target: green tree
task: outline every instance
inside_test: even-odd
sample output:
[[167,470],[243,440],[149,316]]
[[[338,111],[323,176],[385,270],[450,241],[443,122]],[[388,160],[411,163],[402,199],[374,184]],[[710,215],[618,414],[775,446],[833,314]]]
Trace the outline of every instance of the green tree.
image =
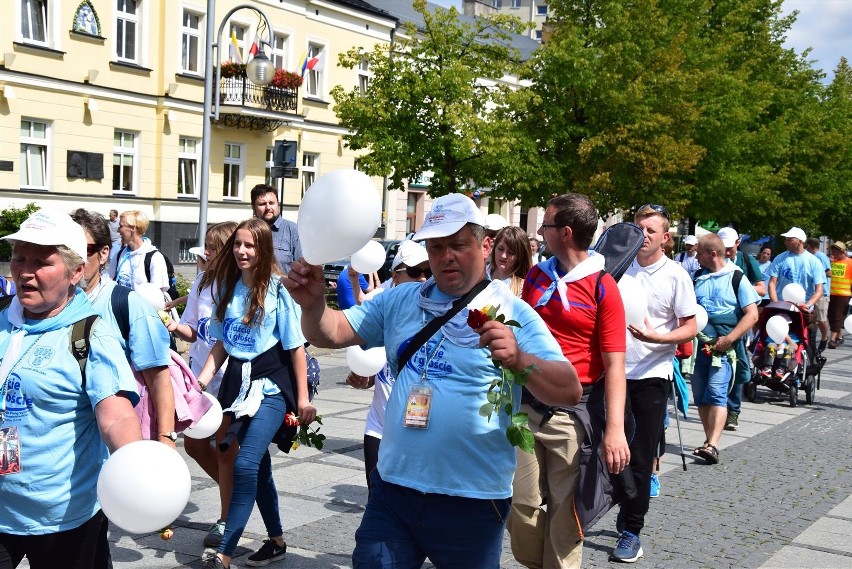
[[389,175],[391,189],[403,189],[403,179],[415,179],[427,172],[432,172],[430,193],[436,196],[488,185],[492,179],[487,156],[491,148],[490,140],[496,125],[489,121],[489,110],[504,106],[508,88],[500,82],[503,76],[517,71],[518,52],[509,46],[510,33],[519,29],[517,20],[504,16],[462,20],[454,8],[429,11],[424,0],[415,0],[413,6],[423,17],[422,29],[409,22],[393,45],[377,45],[369,53],[356,48],[339,55],[341,67],[352,69],[367,61],[371,75],[365,94],[357,88],[348,91],[339,85],[331,90],[339,123],[351,132],[343,137],[349,148],[368,151],[359,161],[359,166],[370,175]]
[[[34,203],[30,203],[22,208],[17,208],[13,206],[0,211],[0,236],[8,235],[17,231],[22,223],[34,212],[41,208]],[[0,258],[8,259],[11,254],[11,245],[6,241],[0,241]]]

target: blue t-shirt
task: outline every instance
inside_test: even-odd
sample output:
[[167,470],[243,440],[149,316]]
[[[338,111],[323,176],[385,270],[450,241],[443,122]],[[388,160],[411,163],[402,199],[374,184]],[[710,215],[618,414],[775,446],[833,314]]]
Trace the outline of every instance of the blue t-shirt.
[[823,298],[828,298],[830,289],[831,280],[829,276],[831,269],[831,261],[827,255],[820,251],[816,251],[814,255],[821,264],[824,270],[829,272],[826,275],[826,281],[824,285],[823,294]]
[[[483,499],[499,499],[511,496],[515,465],[515,450],[506,439],[508,417],[502,412],[488,419],[478,414],[485,401],[490,382],[501,377],[501,370],[493,365],[488,348],[468,348],[453,344],[440,330],[415,353],[400,374],[397,368],[400,345],[413,337],[432,317],[417,304],[421,285],[410,283],[391,288],[368,302],[345,311],[345,315],[356,332],[370,347],[385,346],[390,369],[396,380],[387,405],[378,469],[384,480],[423,492]],[[566,361],[559,346],[539,316],[525,303],[512,295],[512,317],[523,326],[514,329],[520,348],[543,359]],[[403,426],[406,403],[412,387],[420,382],[422,374],[427,367],[426,384],[434,389],[428,429],[408,428]],[[428,298],[441,301],[453,300],[433,286]],[[515,388],[514,398],[519,404],[520,388]]]
[[122,337],[112,308],[111,297],[112,290],[119,285],[105,275],[101,275],[102,284],[90,292],[89,301],[97,313],[112,330],[119,340],[128,360],[137,372],[159,366],[167,366],[171,364],[171,358],[169,350],[170,341],[168,332],[153,306],[133,290],[128,296],[129,328],[129,342]]
[[732,282],[734,273],[738,271],[732,263],[728,262],[723,270],[699,276],[696,281],[695,286],[696,301],[706,310],[710,322],[704,331],[708,336],[715,337],[722,335],[711,327],[715,323],[734,325],[741,319],[742,310],[748,305],[757,303],[760,299],[748,279],[743,276],[740,282],[736,298],[734,294]]
[[[341,272],[338,278],[336,291],[338,300],[338,305],[341,310],[350,308],[356,305],[356,301],[354,295],[348,273],[348,264]],[[359,273],[359,285],[363,293],[370,287],[364,276]]]
[[262,322],[249,325],[244,324],[243,320],[250,302],[248,298],[249,288],[243,284],[241,279],[237,281],[233,296],[228,302],[224,323],[219,321],[215,316],[216,310],[214,293],[214,310],[210,322],[210,335],[223,343],[227,354],[243,360],[251,360],[280,342],[285,350],[291,350],[306,343],[300,327],[301,310],[283,286],[279,286],[279,280],[273,277],[269,284],[264,304],[264,316]]
[[[790,283],[798,283],[806,290],[806,301],[813,295],[817,284],[826,284],[825,270],[815,256],[805,250],[799,254],[795,254],[785,251],[777,256],[767,272],[769,276],[777,278],[776,287],[777,298],[782,299],[783,288]],[[823,287],[823,295],[827,291]]]
[[[11,442],[21,456],[21,472],[0,476],[0,533],[27,535],[54,533],[76,528],[89,520],[100,508],[97,497],[97,479],[108,452],[100,436],[95,414],[95,406],[107,397],[122,393],[135,405],[138,401],[135,380],[112,329],[101,319],[92,327],[89,342],[90,350],[86,366],[86,387],[84,391],[78,362],[69,350],[70,326],[78,320],[94,313],[83,292],[79,290],[74,299],[56,316],[43,320],[25,320],[23,327],[27,332],[22,344],[19,359],[12,369],[5,386],[6,420],[0,427],[8,435],[10,426],[18,428],[20,438]],[[0,312],[0,354],[6,354],[13,329],[8,319],[8,309]]]

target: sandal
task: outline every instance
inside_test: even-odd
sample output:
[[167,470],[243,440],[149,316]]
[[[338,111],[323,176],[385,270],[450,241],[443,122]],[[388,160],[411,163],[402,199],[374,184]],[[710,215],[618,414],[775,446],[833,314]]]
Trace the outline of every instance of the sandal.
[[698,449],[698,456],[706,461],[710,464],[718,464],[719,460],[719,453],[718,448],[708,443],[704,448]]
[[696,456],[700,456],[702,450],[706,449],[709,443],[709,441],[705,440],[702,446],[698,447],[697,447],[693,450],[692,454]]

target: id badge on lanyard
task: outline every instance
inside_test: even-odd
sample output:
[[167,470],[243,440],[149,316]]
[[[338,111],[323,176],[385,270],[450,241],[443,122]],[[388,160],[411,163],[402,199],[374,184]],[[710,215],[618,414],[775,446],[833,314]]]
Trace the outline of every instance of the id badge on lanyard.
[[419,382],[413,385],[407,394],[406,405],[403,423],[405,428],[415,428],[426,429],[429,425],[434,388],[426,383],[429,364],[432,359],[438,352],[443,344],[444,338],[442,337],[432,354],[428,357],[424,363],[424,368],[420,378]]

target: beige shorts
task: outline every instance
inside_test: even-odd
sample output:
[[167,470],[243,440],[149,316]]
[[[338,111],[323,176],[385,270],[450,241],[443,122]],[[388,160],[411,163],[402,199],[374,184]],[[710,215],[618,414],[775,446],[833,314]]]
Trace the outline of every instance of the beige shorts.
[[816,322],[823,322],[828,320],[828,313],[829,297],[824,295],[820,298],[816,304],[815,309]]

